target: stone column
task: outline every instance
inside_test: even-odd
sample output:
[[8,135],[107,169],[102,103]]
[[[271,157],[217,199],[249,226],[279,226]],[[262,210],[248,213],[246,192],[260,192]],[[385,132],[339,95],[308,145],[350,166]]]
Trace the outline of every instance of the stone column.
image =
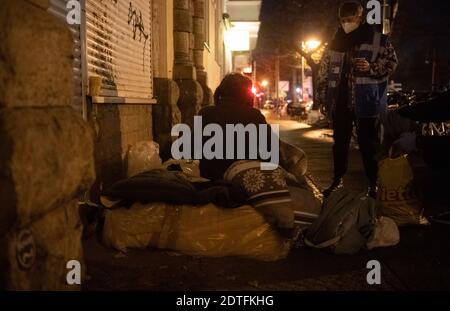
[[192,4],[192,0],[174,0],[174,30],[173,34],[174,38],[174,79],[187,79],[196,80],[196,75],[193,60],[193,45],[192,38],[193,30],[193,21],[191,8]]
[[193,32],[194,34],[194,62],[196,69],[197,77],[197,81],[201,84],[204,95],[203,97],[202,106],[209,106],[212,102],[212,91],[208,88],[207,73],[205,70],[204,61],[204,53],[205,47],[204,43],[206,39],[205,26],[209,28],[209,25],[205,25],[205,2],[210,0],[194,0]]
[[80,290],[80,285],[69,285],[66,280],[68,262],[74,260],[81,264],[82,272],[84,267],[81,241],[82,229],[78,208],[78,195],[89,189],[95,178],[93,151],[93,133],[81,116],[70,107],[73,94],[72,49],[72,36],[66,24],[58,20],[47,12],[48,0],[5,0],[0,2],[0,108],[0,281],[0,287],[12,290]]
[[193,20],[194,4],[193,0],[174,0],[174,56],[175,54],[173,76],[180,90],[180,97],[178,101],[178,106],[181,112],[182,123],[191,124],[194,116],[198,113],[202,105],[203,97],[203,93],[201,85],[196,81],[197,77],[194,62],[194,47]]
[[153,50],[153,54],[159,57],[154,57],[154,67],[158,67],[160,70],[154,72],[154,95],[157,100],[157,104],[153,108],[153,123],[153,140],[159,144],[160,148],[160,156],[164,161],[171,158],[171,147],[172,143],[171,130],[175,124],[181,123],[181,113],[177,105],[179,97],[179,89],[175,81],[172,80],[173,60],[170,63],[171,68],[168,67],[170,55],[173,55],[174,44],[168,44],[172,41],[173,28],[169,25],[173,25],[173,17],[174,13],[173,6],[173,0],[153,0],[153,31],[159,35],[158,39],[153,41],[161,42],[158,48]]
[[154,86],[155,98],[157,98],[158,104],[153,107],[153,139],[160,145],[160,157],[165,161],[171,158],[171,148],[173,140],[171,133],[173,126],[182,122],[182,116],[177,104],[180,97],[180,91],[176,82],[172,80],[164,78],[154,78]]
[[196,69],[197,73],[205,72],[204,61],[204,56],[203,54],[205,46],[204,45],[206,33],[205,35],[205,0],[194,0],[194,11],[193,22],[194,44],[194,62]]

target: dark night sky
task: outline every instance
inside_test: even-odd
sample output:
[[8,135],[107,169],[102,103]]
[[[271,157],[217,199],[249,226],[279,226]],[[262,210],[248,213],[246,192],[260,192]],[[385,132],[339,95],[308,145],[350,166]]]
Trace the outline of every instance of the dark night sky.
[[[394,79],[404,84],[406,88],[429,89],[431,82],[431,66],[425,62],[435,48],[438,64],[438,80],[442,83],[448,83],[450,76],[450,0],[400,0],[399,13],[396,21],[392,40],[396,48],[399,57],[400,63]],[[282,52],[289,50],[295,42],[299,42],[304,38],[311,35],[327,39],[331,38],[337,26],[337,9],[341,0],[263,0],[261,15],[261,27],[258,44],[258,50],[267,53],[273,53],[278,46]]]
[[434,0],[404,0],[400,2],[400,8],[393,35],[392,40],[397,50],[399,56],[400,64],[395,77],[400,81],[406,81],[405,83],[416,89],[429,89],[431,82],[431,66],[425,63],[434,48],[435,49],[438,63],[438,79],[443,83],[448,82],[450,78],[450,1]]

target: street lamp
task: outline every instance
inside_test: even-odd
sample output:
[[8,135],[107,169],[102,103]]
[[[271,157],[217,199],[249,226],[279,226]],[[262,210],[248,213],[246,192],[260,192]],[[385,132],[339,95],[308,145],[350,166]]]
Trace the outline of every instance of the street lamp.
[[[264,89],[264,98],[263,96],[264,101],[267,100],[270,96],[270,92],[268,87],[269,85],[269,81],[267,80],[263,80],[261,83],[261,85]],[[264,108],[264,102],[262,104]]]
[[312,51],[318,48],[321,44],[322,43],[318,40],[314,39],[309,39],[311,40],[306,41],[304,46],[307,51]]

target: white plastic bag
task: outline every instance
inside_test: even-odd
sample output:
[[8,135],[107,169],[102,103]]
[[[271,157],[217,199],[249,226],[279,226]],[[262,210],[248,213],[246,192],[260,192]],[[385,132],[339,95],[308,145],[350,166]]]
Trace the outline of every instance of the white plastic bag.
[[400,240],[400,235],[399,230],[394,220],[390,218],[386,217],[380,217],[377,221],[372,235],[366,247],[370,250],[381,247],[387,247],[394,246],[398,244]]
[[128,160],[128,168],[127,173],[128,177],[134,176],[140,173],[154,169],[158,169],[162,168],[162,161],[159,155],[159,145],[153,141],[141,141],[134,145],[129,149],[127,158]]
[[106,211],[103,238],[105,244],[125,253],[128,249],[145,249],[149,247],[154,247],[165,250],[173,250],[185,254],[193,256],[218,257],[235,256],[267,261],[274,261],[286,258],[292,245],[291,241],[282,238],[271,225],[266,222],[263,216],[251,206],[247,205],[234,209],[225,209],[212,204],[200,206],[184,205],[174,205],[162,203],[154,203],[147,204],[135,203],[130,209],[120,208]]

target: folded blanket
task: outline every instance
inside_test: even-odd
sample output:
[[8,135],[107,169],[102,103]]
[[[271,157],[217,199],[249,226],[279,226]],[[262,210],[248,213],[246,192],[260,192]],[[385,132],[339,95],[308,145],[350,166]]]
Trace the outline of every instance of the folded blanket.
[[246,194],[240,187],[224,181],[212,182],[192,183],[180,172],[169,171],[162,169],[157,169],[142,173],[116,183],[110,188],[103,192],[104,202],[110,202],[122,206],[131,206],[133,203],[138,202],[145,204],[153,202],[162,202],[170,204],[185,204],[202,205],[212,203],[225,208],[236,208],[246,203]]
[[238,185],[241,185],[245,190],[249,198],[248,203],[255,207],[265,217],[267,222],[282,230],[289,230],[294,228],[294,213],[291,196],[289,190],[284,174],[281,168],[273,170],[261,170],[259,161],[238,161],[231,166],[225,174],[224,179]]

